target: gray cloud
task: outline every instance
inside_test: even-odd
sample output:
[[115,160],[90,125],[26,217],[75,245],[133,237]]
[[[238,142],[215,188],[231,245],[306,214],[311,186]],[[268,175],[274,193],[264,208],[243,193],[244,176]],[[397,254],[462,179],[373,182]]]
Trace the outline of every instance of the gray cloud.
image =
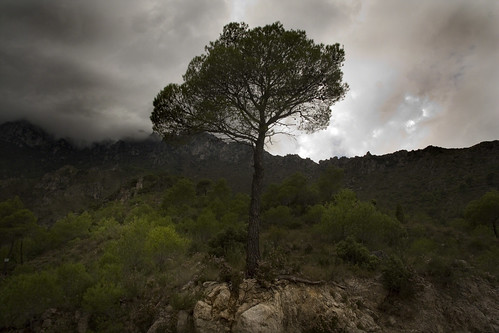
[[36,122],[59,136],[69,136],[79,140],[95,140],[128,136],[151,131],[149,116],[154,95],[168,82],[179,81],[189,60],[202,51],[207,41],[216,38],[230,15],[227,4],[222,0],[125,1],[111,0],[62,1],[58,0],[38,1],[22,1],[4,0],[0,5],[0,121],[13,120],[23,118]]
[[319,43],[342,43],[346,49],[345,79],[352,89],[346,99],[334,106],[331,124],[327,130],[309,135],[275,138],[269,149],[276,154],[297,153],[317,160],[336,155],[362,155],[369,151],[380,154],[402,149],[418,149],[430,144],[451,147],[469,146],[484,140],[498,139],[499,117],[499,3],[494,0],[429,0],[409,1],[387,0],[255,0],[244,2],[240,0],[143,0],[78,0],[74,1],[52,0],[2,0],[0,7],[0,121],[24,118],[41,125],[60,136],[70,136],[78,140],[95,140],[148,133],[151,129],[149,118],[152,100],[158,91],[171,82],[179,82],[190,59],[203,52],[204,45],[217,38],[223,26],[232,18],[241,19],[254,26],[280,21],[288,28],[302,29]]
[[[351,87],[351,93],[345,100],[334,107],[331,125],[326,131],[290,141],[282,138],[280,145],[273,147],[280,153],[299,151],[301,155],[320,159],[335,155],[359,155],[369,151],[380,154],[402,149],[418,149],[430,144],[451,147],[469,146],[484,140],[498,139],[499,117],[498,97],[499,73],[499,4],[492,0],[465,1],[424,0],[420,1],[377,0],[356,2],[314,0],[308,10],[303,2],[272,1],[271,11],[263,12],[267,2],[261,1],[256,3],[248,20],[257,24],[269,23],[274,14],[289,27],[305,29],[317,41],[328,43],[338,42],[345,45],[346,55],[345,78]],[[317,16],[311,15],[317,7]]]

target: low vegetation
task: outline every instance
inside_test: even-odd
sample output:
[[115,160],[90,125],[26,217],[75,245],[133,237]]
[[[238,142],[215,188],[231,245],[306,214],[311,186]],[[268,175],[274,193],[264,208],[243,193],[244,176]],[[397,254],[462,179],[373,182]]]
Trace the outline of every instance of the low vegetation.
[[[123,201],[115,200],[86,211],[71,213],[57,221],[49,228],[38,225],[35,217],[16,197],[0,203],[0,257],[4,258],[0,283],[0,329],[5,330],[35,327],[49,311],[57,311],[59,319],[53,328],[60,331],[76,331],[80,318],[87,318],[88,330],[98,332],[146,331],[153,323],[160,309],[170,305],[177,310],[191,311],[200,294],[188,286],[198,286],[209,280],[227,281],[236,289],[244,275],[245,262],[246,226],[248,218],[249,196],[232,192],[224,180],[197,180],[168,176],[168,186],[159,193],[156,188],[146,186],[133,197]],[[459,279],[474,274],[496,280],[499,274],[499,244],[494,232],[498,214],[497,191],[489,192],[473,201],[452,219],[437,221],[422,214],[404,215],[402,206],[394,204],[393,211],[379,209],[374,202],[360,201],[353,191],[341,188],[341,170],[330,169],[313,182],[300,174],[293,175],[281,183],[270,185],[263,197],[262,231],[262,259],[257,277],[264,285],[283,275],[291,275],[312,281],[337,281],[352,275],[380,277],[390,297],[413,297],[415,276],[421,276],[442,288],[448,288]]]

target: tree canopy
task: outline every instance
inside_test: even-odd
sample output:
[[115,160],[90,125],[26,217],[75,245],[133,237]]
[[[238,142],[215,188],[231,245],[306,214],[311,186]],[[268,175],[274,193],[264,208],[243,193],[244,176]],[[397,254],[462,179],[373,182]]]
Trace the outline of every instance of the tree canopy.
[[[327,127],[331,114],[330,106],[343,97],[348,87],[343,81],[341,68],[345,57],[343,48],[336,44],[332,45],[316,44],[302,30],[285,30],[280,22],[270,25],[249,29],[245,23],[231,23],[225,26],[218,40],[210,43],[205,49],[205,54],[195,57],[190,63],[184,76],[184,83],[180,85],[173,83],[166,86],[157,96],[154,101],[154,111],[151,117],[155,130],[165,135],[177,135],[204,132],[217,133],[238,141],[255,144],[262,133],[268,138],[277,132],[279,125],[293,125],[310,132]],[[291,117],[292,122],[283,123],[283,119]]]
[[168,138],[206,132],[216,134],[223,138],[247,144],[253,147],[254,172],[252,186],[248,230],[247,257],[247,275],[254,275],[259,259],[259,227],[263,172],[263,154],[265,142],[277,133],[286,132],[291,126],[309,132],[326,128],[330,121],[332,105],[344,97],[349,85],[343,82],[342,68],[345,57],[343,48],[338,44],[329,45],[317,44],[301,30],[286,30],[280,22],[251,29],[245,23],[231,23],[225,26],[219,38],[205,47],[205,53],[192,59],[183,78],[183,84],[168,84],[154,99],[151,119],[155,131]]
[[482,224],[491,226],[496,238],[499,238],[499,235],[497,229],[497,222],[499,219],[499,192],[496,190],[486,192],[483,196],[476,200],[471,201],[467,206],[465,212],[465,216],[474,226]]

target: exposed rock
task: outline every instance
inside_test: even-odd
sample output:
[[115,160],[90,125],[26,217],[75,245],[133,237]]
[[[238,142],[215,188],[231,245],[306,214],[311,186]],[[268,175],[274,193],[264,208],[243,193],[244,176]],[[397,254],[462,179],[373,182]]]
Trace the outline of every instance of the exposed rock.
[[192,317],[187,311],[181,310],[177,315],[176,333],[183,333],[192,332],[193,329],[192,324]]
[[254,280],[244,280],[237,289],[231,291],[226,283],[205,284],[205,297],[196,304],[193,315],[196,332],[235,332],[239,333],[254,332],[284,332],[288,333],[308,332],[415,332],[497,332],[499,328],[499,288],[486,280],[464,280],[455,285],[453,289],[442,290],[421,277],[415,280],[417,294],[406,299],[389,296],[382,286],[381,282],[375,279],[363,279],[351,278],[340,285],[334,284],[311,285],[304,283],[293,283],[289,281],[277,281],[271,284],[270,288],[263,288]]
[[324,331],[333,331],[339,329],[349,332],[375,332],[381,330],[368,312],[363,312],[348,302],[343,302],[333,296],[339,297],[341,288],[327,285],[322,286],[290,283],[286,281],[274,285],[269,289],[263,289],[253,280],[245,280],[240,286],[238,295],[227,296],[228,288],[226,284],[214,285],[204,300],[198,302],[194,310],[194,319],[197,332],[208,332],[219,331],[244,333],[249,332],[301,332],[309,330]]

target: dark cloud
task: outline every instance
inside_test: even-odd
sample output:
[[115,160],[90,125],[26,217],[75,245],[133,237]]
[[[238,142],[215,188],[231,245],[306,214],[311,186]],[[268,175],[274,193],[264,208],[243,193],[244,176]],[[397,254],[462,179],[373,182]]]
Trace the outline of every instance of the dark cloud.
[[4,0],[0,5],[0,121],[13,120],[22,118],[34,121],[60,136],[70,136],[80,140],[96,140],[109,137],[132,136],[136,133],[147,133],[151,131],[149,119],[152,101],[157,92],[169,82],[180,81],[188,61],[203,50],[203,46],[210,40],[216,38],[230,15],[225,0],[210,1],[206,0],[137,1],[99,0],[73,1],[51,0],[16,1]]
[[344,44],[346,52],[345,79],[352,89],[346,99],[334,106],[331,126],[325,131],[292,139],[286,137],[276,138],[268,149],[275,153],[296,153],[317,159],[338,155],[362,155],[369,151],[379,154],[402,149],[418,149],[430,144],[452,147],[468,146],[484,140],[498,139],[499,117],[499,3],[495,0],[426,0],[410,1],[388,0],[146,0],[142,1],[128,0],[1,0],[0,8],[0,121],[24,118],[35,122],[61,136],[70,136],[80,140],[96,140],[151,132],[150,116],[152,99],[167,83],[180,81],[189,61],[202,52],[208,42],[217,38],[223,27],[231,18],[241,19],[253,26],[281,21],[286,28],[302,29],[317,42]]

